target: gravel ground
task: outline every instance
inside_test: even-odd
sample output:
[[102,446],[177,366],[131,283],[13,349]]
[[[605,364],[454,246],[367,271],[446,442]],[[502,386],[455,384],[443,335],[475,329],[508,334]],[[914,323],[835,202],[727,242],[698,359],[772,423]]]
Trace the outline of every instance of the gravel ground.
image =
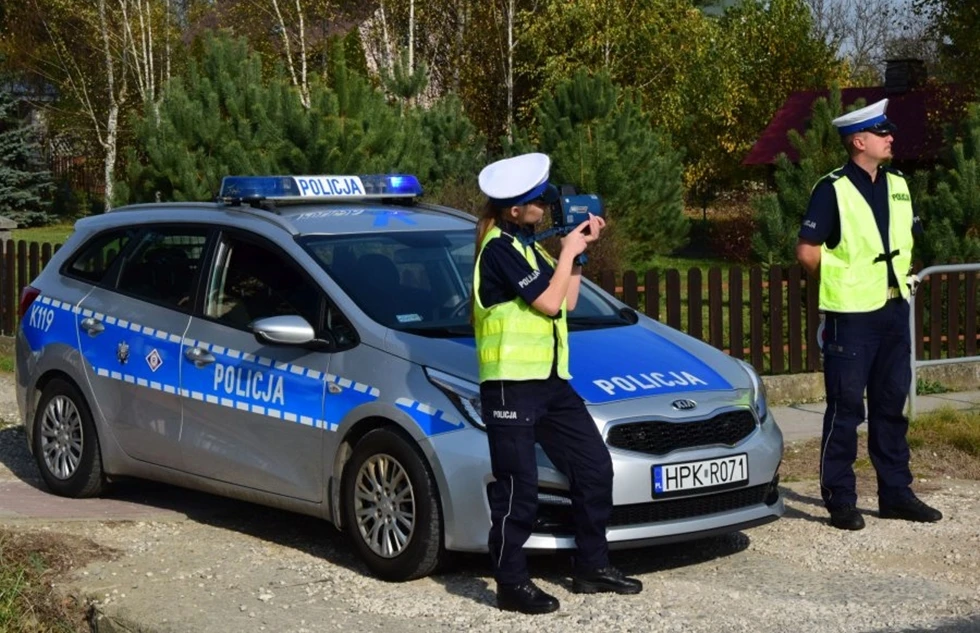
[[[932,483],[924,498],[944,511],[947,518],[932,526],[880,520],[873,514],[872,491],[862,491],[868,528],[852,534],[827,527],[814,482],[795,483],[782,487],[789,509],[783,520],[743,533],[692,543],[614,553],[614,563],[644,581],[645,591],[636,597],[571,595],[566,554],[532,557],[532,571],[541,586],[559,597],[563,607],[555,614],[531,617],[497,611],[485,556],[455,556],[449,569],[433,577],[395,585],[372,578],[352,553],[345,538],[328,524],[311,518],[155,484],[124,483],[113,488],[113,496],[177,510],[176,518],[156,521],[98,521],[0,520],[10,528],[84,536],[119,551],[115,560],[96,562],[66,577],[56,590],[89,597],[96,604],[100,631],[131,630],[186,633],[232,631],[458,631],[632,631],[737,632],[936,631],[963,633],[980,631],[980,482],[949,480]],[[0,480],[36,480],[36,472],[24,445],[22,428],[0,429]],[[11,421],[9,378],[0,377],[0,419]]]

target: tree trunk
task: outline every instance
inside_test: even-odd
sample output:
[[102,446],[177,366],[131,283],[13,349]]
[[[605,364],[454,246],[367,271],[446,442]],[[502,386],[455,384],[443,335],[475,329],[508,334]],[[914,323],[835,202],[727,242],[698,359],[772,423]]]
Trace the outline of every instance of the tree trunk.
[[408,44],[408,74],[411,75],[414,71],[414,42],[415,2],[414,0],[410,0],[409,7],[409,21]]
[[112,196],[114,192],[114,174],[118,128],[119,102],[115,90],[114,63],[110,48],[109,31],[105,8],[105,0],[98,0],[98,7],[101,33],[103,41],[106,68],[107,86],[107,94],[109,102],[109,108],[106,129],[106,135],[103,142],[103,147],[105,154],[104,163],[105,211],[112,209]]
[[508,43],[507,50],[506,73],[506,89],[507,103],[506,126],[507,138],[509,143],[513,143],[513,127],[514,123],[513,108],[514,85],[513,84],[513,62],[515,45],[513,35],[515,7],[515,0],[508,0],[507,25],[507,39]]

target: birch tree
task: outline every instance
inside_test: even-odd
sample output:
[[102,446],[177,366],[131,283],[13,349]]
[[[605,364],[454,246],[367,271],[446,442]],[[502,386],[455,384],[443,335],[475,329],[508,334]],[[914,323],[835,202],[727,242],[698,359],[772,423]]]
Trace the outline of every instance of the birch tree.
[[[6,51],[15,51],[14,63],[21,72],[55,88],[59,97],[51,109],[52,119],[59,120],[69,132],[86,139],[97,147],[102,157],[105,201],[106,208],[111,208],[114,196],[118,144],[126,110],[144,104],[153,105],[158,98],[160,84],[165,80],[171,66],[170,28],[171,0],[95,0],[89,3],[78,3],[67,0],[26,0],[11,4],[8,16],[11,28],[3,44]],[[136,100],[132,98],[131,87],[135,87]]]
[[[310,109],[310,92],[308,76],[306,31],[301,0],[294,0],[294,7],[295,13],[290,17],[294,20],[288,27],[278,0],[270,0],[279,26],[279,31],[282,39],[283,53],[294,86],[299,90],[301,103],[306,110]],[[296,44],[291,41],[290,34],[291,29],[295,31],[294,37]],[[299,48],[294,52],[294,46]]]

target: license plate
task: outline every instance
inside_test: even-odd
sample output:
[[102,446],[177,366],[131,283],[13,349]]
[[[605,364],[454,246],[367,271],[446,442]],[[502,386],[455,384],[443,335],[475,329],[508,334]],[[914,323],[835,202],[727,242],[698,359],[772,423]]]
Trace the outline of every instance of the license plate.
[[653,497],[671,496],[689,491],[700,492],[738,487],[748,482],[748,466],[746,454],[739,454],[734,456],[675,464],[652,466]]

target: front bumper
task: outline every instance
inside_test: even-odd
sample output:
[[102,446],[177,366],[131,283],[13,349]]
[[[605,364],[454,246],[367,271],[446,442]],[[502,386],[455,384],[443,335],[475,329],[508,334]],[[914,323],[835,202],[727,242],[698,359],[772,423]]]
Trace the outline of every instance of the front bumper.
[[[784,505],[778,491],[778,468],[782,457],[783,443],[782,434],[772,419],[766,419],[751,435],[734,447],[712,447],[678,451],[666,456],[654,456],[614,449],[610,451],[614,467],[613,509],[606,535],[611,548],[617,549],[688,540],[737,531],[777,520],[785,511]],[[445,517],[445,547],[457,551],[485,551],[490,521],[486,487],[492,480],[485,434],[473,429],[432,438],[429,455],[434,464]],[[651,470],[653,465],[714,458],[744,452],[749,462],[749,479],[744,487],[653,501]],[[538,448],[539,502],[537,521],[525,548],[540,550],[571,549],[575,547],[570,503],[566,495],[567,481]]]

